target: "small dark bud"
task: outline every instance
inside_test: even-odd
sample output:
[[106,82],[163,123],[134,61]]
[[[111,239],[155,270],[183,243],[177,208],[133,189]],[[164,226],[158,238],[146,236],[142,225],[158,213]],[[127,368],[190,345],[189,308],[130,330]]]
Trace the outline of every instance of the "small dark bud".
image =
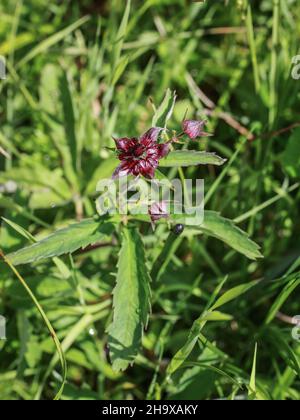
[[174,226],[173,231],[174,234],[178,235],[182,234],[182,233],[184,230],[185,226],[182,224],[178,224]]

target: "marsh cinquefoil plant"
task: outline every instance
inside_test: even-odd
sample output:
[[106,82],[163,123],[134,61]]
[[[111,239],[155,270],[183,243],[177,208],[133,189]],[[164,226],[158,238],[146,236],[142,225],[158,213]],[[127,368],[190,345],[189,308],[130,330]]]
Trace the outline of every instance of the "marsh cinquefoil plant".
[[[235,226],[233,222],[212,211],[205,211],[203,223],[186,223],[185,215],[170,214],[164,201],[153,203],[149,202],[149,211],[147,215],[132,214],[128,216],[104,214],[87,219],[55,232],[46,238],[7,256],[7,260],[13,266],[32,263],[43,259],[58,257],[64,254],[71,254],[80,249],[105,242],[108,238],[117,237],[120,250],[118,256],[116,279],[116,285],[113,291],[113,301],[110,324],[107,329],[110,357],[114,370],[124,370],[133,363],[141,348],[143,331],[147,326],[151,308],[151,283],[159,281],[171,258],[172,245],[179,235],[183,238],[192,232],[200,235],[204,234],[212,236],[224,242],[235,250],[253,260],[261,257],[258,246],[249,239],[248,235]],[[173,131],[171,136],[168,130],[156,127],[152,128],[139,138],[125,138],[116,139],[116,156],[121,162],[112,175],[112,179],[128,176],[133,177],[144,177],[148,179],[156,179],[158,184],[164,175],[161,171],[165,167],[172,167],[183,173],[181,168],[198,165],[223,165],[226,161],[213,153],[199,152],[188,150],[186,141],[182,140],[185,135],[189,141],[208,134],[203,131],[205,121],[184,120],[182,126],[183,131],[179,134]],[[193,325],[186,345],[175,355],[168,368],[168,374],[175,372],[188,356],[196,342],[199,335],[207,320],[219,314],[216,309],[253,285],[249,284],[224,297],[223,302],[213,302]],[[149,261],[144,243],[148,224],[159,224],[168,236],[160,253]],[[184,149],[174,150],[183,144]]]

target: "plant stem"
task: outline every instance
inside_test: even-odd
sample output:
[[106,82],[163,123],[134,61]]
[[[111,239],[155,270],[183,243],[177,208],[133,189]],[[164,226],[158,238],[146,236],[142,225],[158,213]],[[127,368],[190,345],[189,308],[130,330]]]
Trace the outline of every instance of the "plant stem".
[[156,260],[153,265],[151,272],[151,277],[153,282],[158,281],[161,276],[165,270],[176,250],[180,244],[182,238],[174,233],[175,232],[171,231],[161,252]]

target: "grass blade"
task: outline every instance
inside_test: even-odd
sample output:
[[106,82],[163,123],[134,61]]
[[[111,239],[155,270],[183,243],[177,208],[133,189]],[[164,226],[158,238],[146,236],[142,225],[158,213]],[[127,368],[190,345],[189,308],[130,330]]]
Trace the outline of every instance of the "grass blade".
[[26,56],[22,58],[16,66],[19,67],[27,63],[33,59],[38,55],[45,52],[50,48],[65,38],[71,33],[87,22],[90,18],[88,16],[84,16],[74,23],[70,25],[66,28],[58,32],[46,39],[40,43],[29,52]]
[[8,258],[4,254],[0,248],[0,256],[4,261],[10,268],[16,276],[22,285],[25,289],[37,308],[47,328],[48,329],[56,347],[59,357],[60,362],[62,369],[62,376],[63,378],[62,383],[54,399],[56,400],[60,399],[61,395],[62,395],[67,376],[67,365],[66,360],[64,354],[62,350],[61,344],[56,334],[56,333],[46,315],[43,309],[23,278]]

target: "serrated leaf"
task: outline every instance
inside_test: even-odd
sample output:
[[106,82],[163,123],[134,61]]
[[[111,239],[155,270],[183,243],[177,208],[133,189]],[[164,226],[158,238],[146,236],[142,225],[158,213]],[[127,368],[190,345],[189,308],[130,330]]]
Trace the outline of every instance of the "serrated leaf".
[[26,264],[38,261],[42,259],[56,257],[67,253],[71,253],[79,249],[106,239],[110,236],[113,230],[113,226],[110,224],[102,224],[92,219],[88,219],[76,224],[70,225],[69,227],[59,230],[48,237],[32,245],[10,254],[7,257],[11,262],[14,265]]
[[232,220],[222,217],[219,213],[212,211],[204,211],[204,220],[202,224],[199,224],[196,217],[194,218],[183,215],[171,215],[172,222],[177,224],[180,223],[185,224],[192,234],[197,234],[197,232],[202,232],[207,235],[218,239],[230,246],[232,248],[244,255],[250,259],[255,260],[259,258],[264,258],[260,251],[260,247],[250,239],[248,234],[239,228]]
[[227,161],[214,153],[203,152],[199,152],[186,150],[184,151],[175,151],[171,152],[164,158],[160,160],[159,167],[183,167],[201,165],[214,165],[221,166]]
[[215,212],[211,211],[206,211],[204,218],[204,223],[197,228],[202,231],[206,234],[210,236],[214,237],[222,241],[228,245],[232,248],[244,255],[250,259],[255,260],[259,258],[264,258],[260,252],[260,247],[254,242],[250,239],[248,234],[235,225],[234,222],[221,216],[221,215]]
[[113,293],[113,305],[114,311],[112,324],[108,327],[110,353],[113,365],[113,369],[117,371],[126,369],[128,365],[133,363],[138,353],[140,347],[144,327],[146,326],[150,310],[150,277],[147,269],[144,248],[141,237],[137,230],[130,228],[124,228],[123,233],[122,246],[119,258],[117,279],[116,286]]

